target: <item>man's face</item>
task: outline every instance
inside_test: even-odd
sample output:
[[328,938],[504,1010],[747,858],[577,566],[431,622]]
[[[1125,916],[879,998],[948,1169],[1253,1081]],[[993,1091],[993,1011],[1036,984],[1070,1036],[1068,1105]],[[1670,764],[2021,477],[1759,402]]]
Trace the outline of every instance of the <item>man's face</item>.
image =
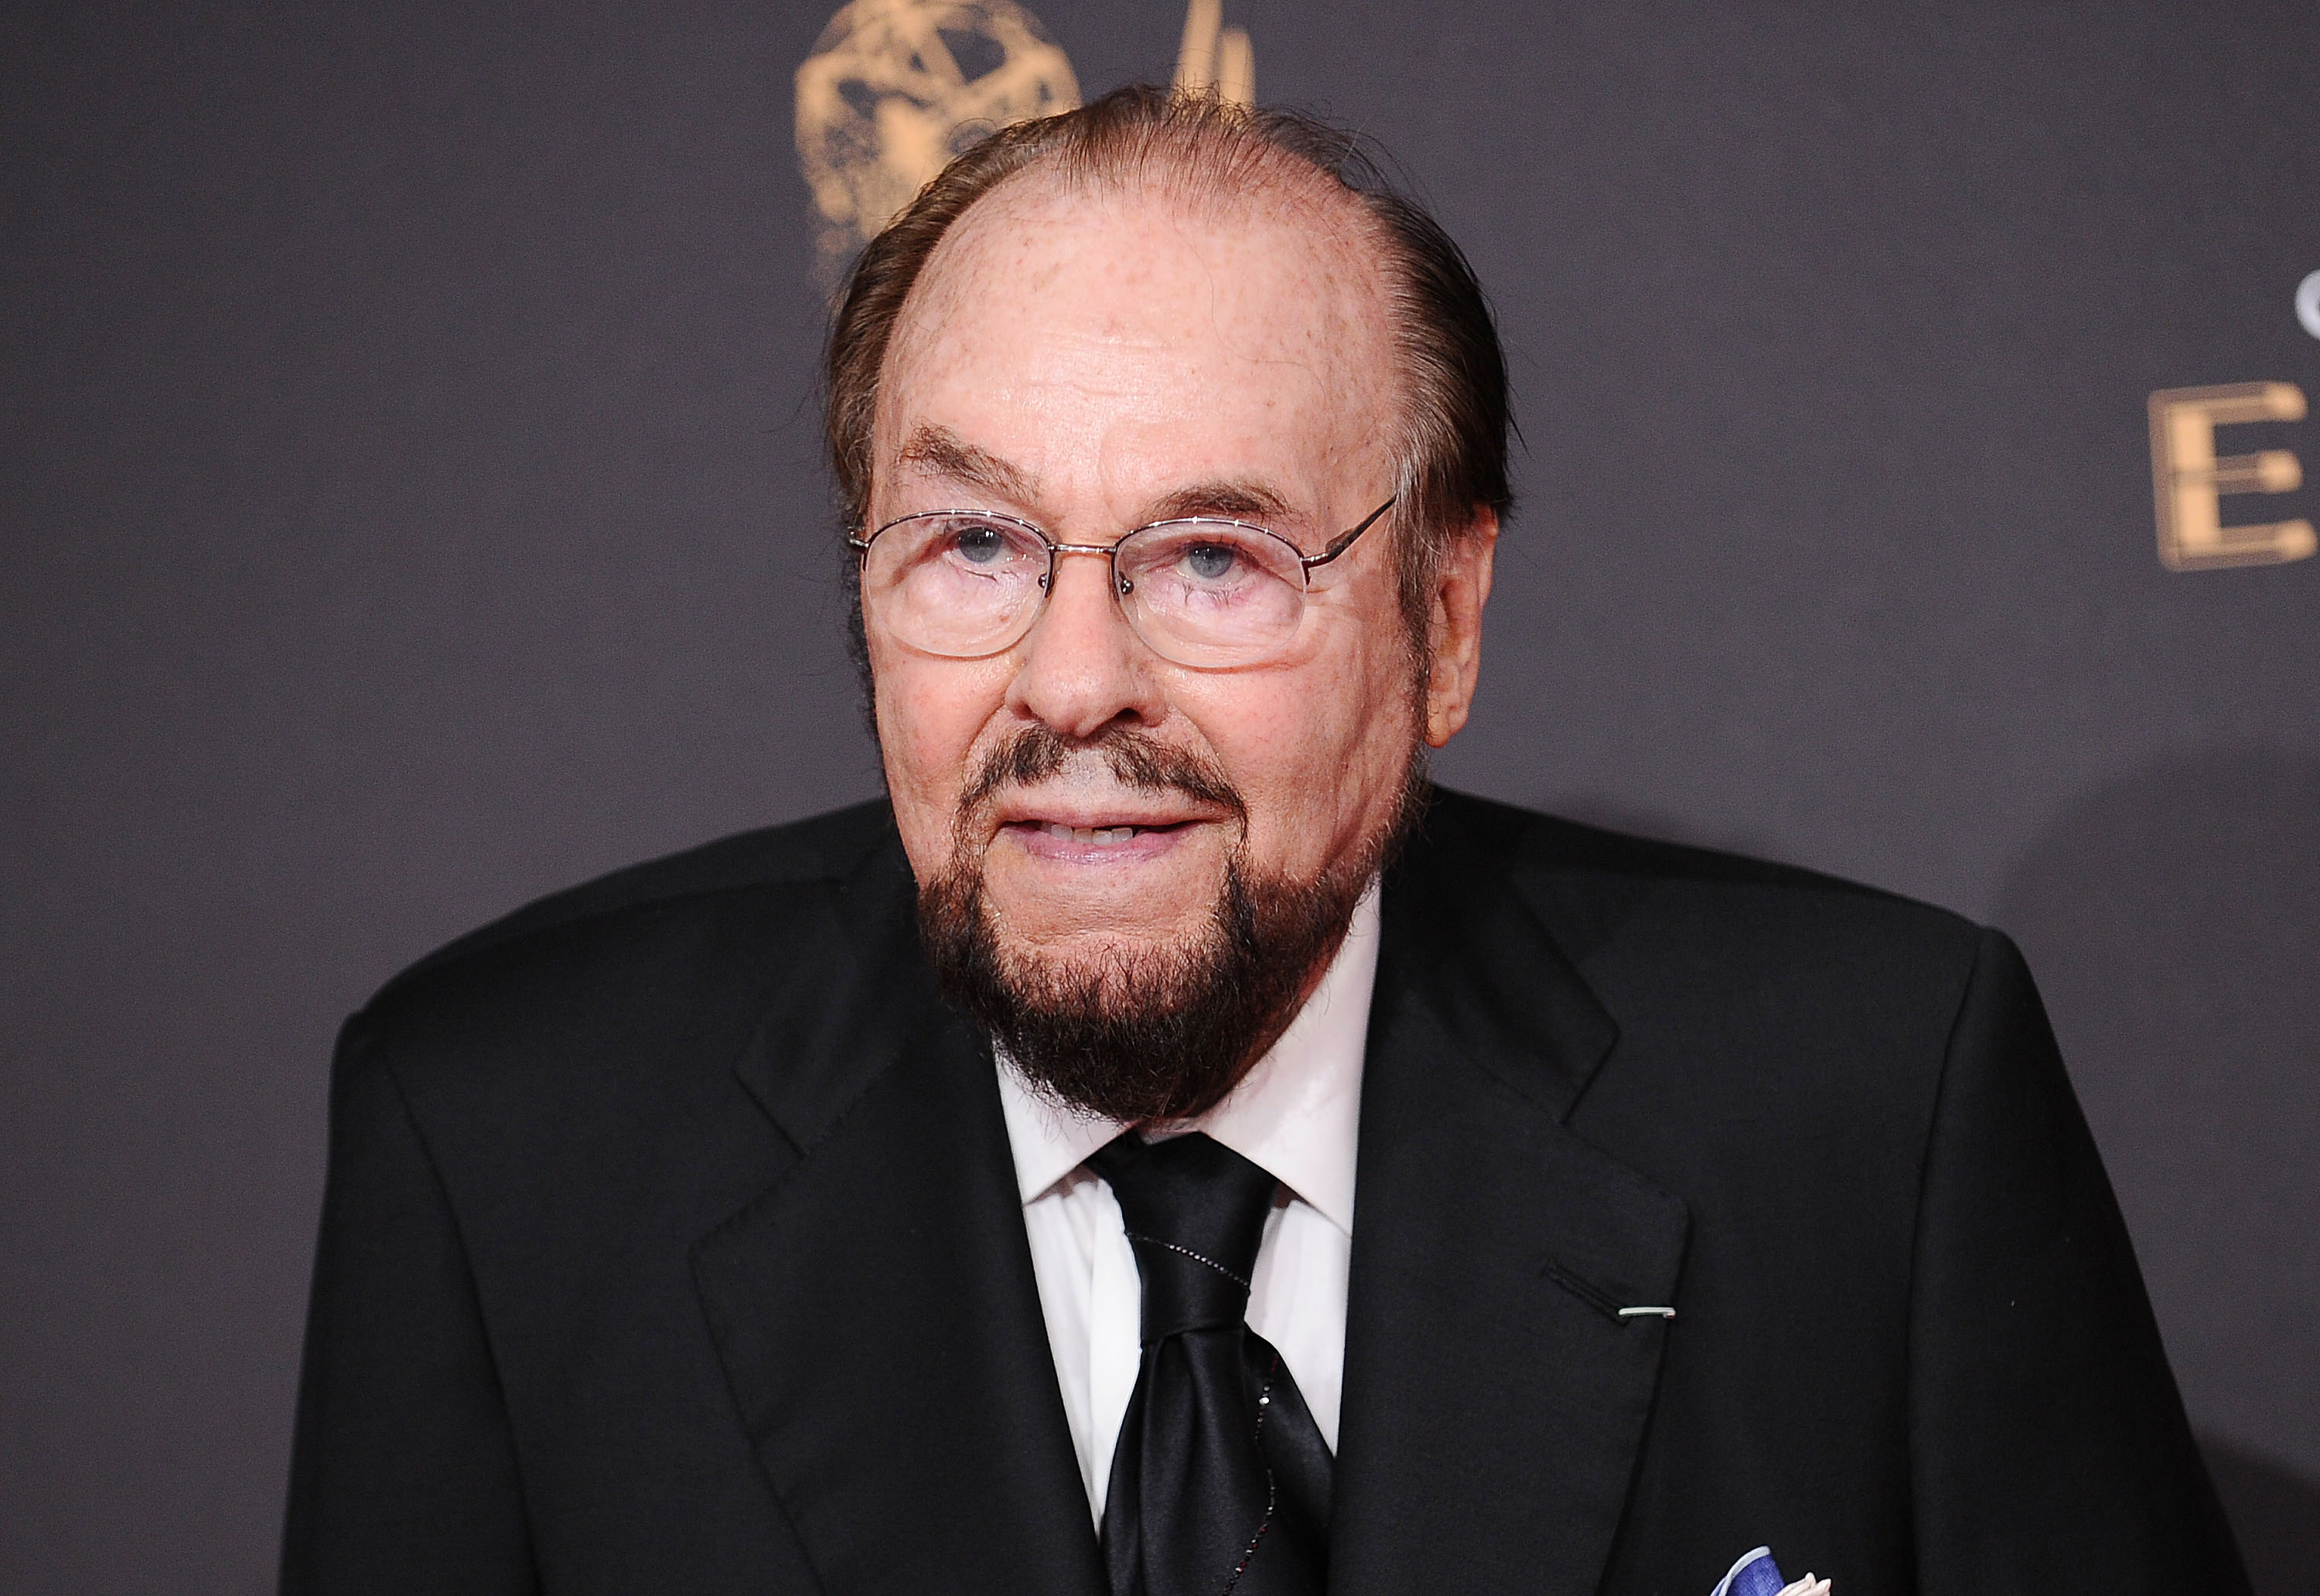
[[[1199,669],[1162,659],[1127,624],[1101,557],[1062,556],[1044,613],[1020,643],[987,658],[942,658],[904,646],[865,616],[881,748],[901,835],[920,883],[970,873],[1002,955],[1051,973],[1097,972],[1212,938],[1230,866],[1260,878],[1307,884],[1369,856],[1396,821],[1418,739],[1445,741],[1464,717],[1492,529],[1460,546],[1436,596],[1436,647],[1414,650],[1400,606],[1391,514],[1341,558],[1315,571],[1301,623],[1277,655],[1233,669]],[[1219,214],[1138,195],[1044,192],[1033,180],[986,199],[956,225],[929,263],[889,346],[875,422],[871,526],[917,512],[967,507],[1032,521],[1059,543],[1110,545],[1131,529],[1163,518],[1210,512],[1260,522],[1312,553],[1391,495],[1399,395],[1390,331],[1366,240],[1327,217],[1262,202]],[[1129,780],[1106,753],[1125,737],[1210,780]],[[1049,755],[1034,764],[993,762],[1028,739]]]

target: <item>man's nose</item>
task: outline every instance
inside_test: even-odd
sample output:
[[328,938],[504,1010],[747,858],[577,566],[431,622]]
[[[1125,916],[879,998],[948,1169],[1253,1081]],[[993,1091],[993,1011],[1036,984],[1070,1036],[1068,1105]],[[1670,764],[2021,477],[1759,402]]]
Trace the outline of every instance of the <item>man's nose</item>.
[[1051,591],[1042,614],[1024,640],[1020,664],[1009,689],[1009,707],[1040,721],[1063,737],[1078,739],[1094,736],[1116,720],[1149,724],[1161,719],[1161,704],[1149,667],[1152,657],[1130,628],[1114,594],[1111,561],[1098,555],[1058,555]]

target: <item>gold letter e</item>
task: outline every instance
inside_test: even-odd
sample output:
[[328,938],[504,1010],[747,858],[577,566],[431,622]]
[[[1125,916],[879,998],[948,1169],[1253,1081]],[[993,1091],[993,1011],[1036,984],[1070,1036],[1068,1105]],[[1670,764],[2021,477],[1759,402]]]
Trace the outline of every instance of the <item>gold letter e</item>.
[[2149,413],[2160,560],[2168,569],[2184,571],[2288,562],[2314,555],[2316,547],[2314,526],[2303,518],[2264,524],[2224,526],[2218,495],[2228,493],[2293,491],[2302,485],[2302,469],[2296,455],[2281,449],[2220,458],[2216,452],[2216,426],[2266,421],[2296,421],[2306,415],[2306,394],[2293,384],[2272,382],[2161,390],[2150,395]]

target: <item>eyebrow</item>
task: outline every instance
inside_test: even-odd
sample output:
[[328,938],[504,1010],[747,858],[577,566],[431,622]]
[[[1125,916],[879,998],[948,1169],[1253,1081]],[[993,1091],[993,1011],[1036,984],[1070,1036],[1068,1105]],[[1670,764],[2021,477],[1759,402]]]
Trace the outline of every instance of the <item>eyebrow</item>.
[[1189,485],[1162,496],[1152,505],[1150,520],[1160,521],[1195,516],[1211,516],[1268,524],[1291,517],[1290,502],[1265,484],[1249,479],[1221,479]]
[[1038,500],[1037,480],[1005,459],[965,440],[947,427],[929,423],[914,430],[897,455],[898,466],[913,467],[965,485],[993,493],[1019,506],[1029,506]]

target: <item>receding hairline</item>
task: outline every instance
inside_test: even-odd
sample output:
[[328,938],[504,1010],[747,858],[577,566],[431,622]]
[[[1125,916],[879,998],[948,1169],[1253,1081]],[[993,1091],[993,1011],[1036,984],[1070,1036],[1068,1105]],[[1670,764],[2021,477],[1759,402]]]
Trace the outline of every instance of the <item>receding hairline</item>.
[[1225,213],[1265,202],[1305,202],[1318,211],[1335,210],[1364,225],[1372,222],[1358,192],[1302,152],[1273,143],[1230,124],[1191,124],[1146,128],[1118,143],[1090,150],[1069,145],[1045,150],[998,180],[956,220],[1001,197],[1040,188],[1060,193],[1140,192],[1156,195],[1192,209]]
[[1249,181],[1228,184],[1192,159],[1177,167],[1125,161],[1117,168],[1071,159],[1066,151],[1051,152],[1004,177],[956,217],[921,266],[920,278],[931,272],[960,236],[1013,213],[1019,219],[1079,195],[1128,202],[1152,201],[1190,220],[1216,226],[1246,222],[1306,231],[1351,249],[1381,294],[1389,279],[1391,241],[1383,226],[1356,193],[1291,152],[1274,150],[1276,159],[1264,169],[1248,173]]
[[[888,419],[893,394],[887,380],[900,357],[950,309],[972,297],[971,277],[961,275],[961,254],[991,247],[994,229],[1038,222],[1041,213],[1082,194],[1126,204],[1155,203],[1204,228],[1275,227],[1312,239],[1324,277],[1346,311],[1370,320],[1379,342],[1379,365],[1397,391],[1391,413],[1398,430],[1406,429],[1412,395],[1395,348],[1401,312],[1394,292],[1394,263],[1386,230],[1354,191],[1293,152],[1279,150],[1260,179],[1232,187],[1154,163],[1074,161],[1053,152],[1001,179],[955,216],[926,256],[893,316],[880,357],[873,416]],[[1399,459],[1398,443],[1387,451]]]

